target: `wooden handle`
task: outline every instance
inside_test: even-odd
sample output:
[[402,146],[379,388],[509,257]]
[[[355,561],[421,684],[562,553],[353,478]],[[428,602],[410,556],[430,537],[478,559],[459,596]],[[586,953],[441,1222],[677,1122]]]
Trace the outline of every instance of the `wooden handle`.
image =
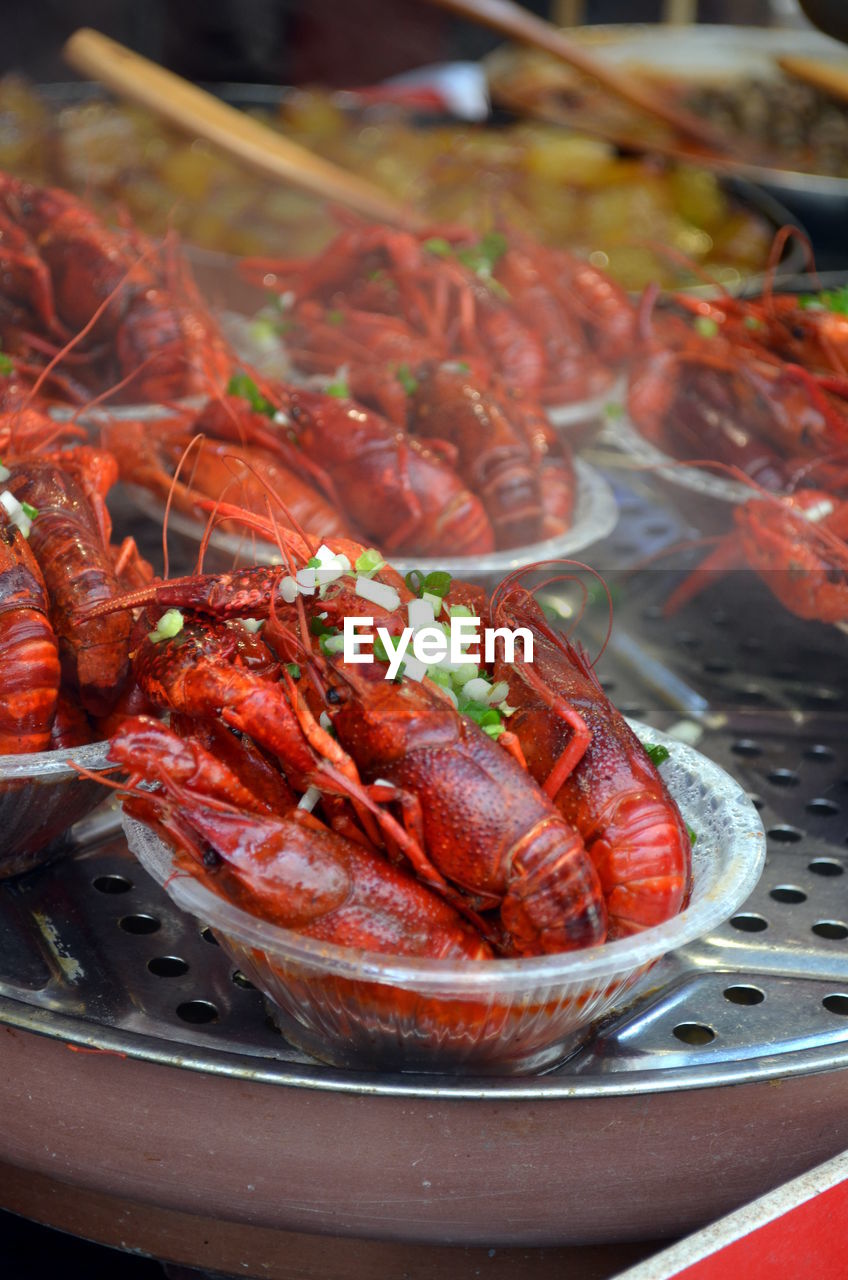
[[431,2],[462,17],[493,29],[510,38],[544,51],[595,79],[638,108],[662,119],[677,131],[695,140],[712,151],[722,154],[731,150],[731,144],[694,115],[667,102],[649,86],[619,69],[607,65],[560,32],[548,22],[525,10],[511,0],[431,0]]
[[99,80],[119,95],[139,103],[183,129],[207,140],[256,170],[277,180],[283,179],[327,200],[342,204],[366,216],[408,228],[419,225],[415,213],[372,184],[315,155],[242,112],[94,30],[83,28],[73,34],[63,48],[64,57],[75,70],[90,78]]
[[822,60],[790,55],[777,58],[778,64],[785,73],[810,85],[831,96],[843,101],[848,101],[848,60],[844,63],[832,63]]

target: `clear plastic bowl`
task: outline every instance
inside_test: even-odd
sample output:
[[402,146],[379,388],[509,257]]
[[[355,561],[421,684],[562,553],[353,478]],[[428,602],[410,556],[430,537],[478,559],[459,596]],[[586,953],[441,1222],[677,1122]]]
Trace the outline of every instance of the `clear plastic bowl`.
[[[557,537],[533,544],[476,556],[452,556],[448,553],[435,558],[391,554],[389,558],[392,566],[403,574],[414,568],[426,573],[432,570],[446,570],[456,577],[470,581],[497,579],[512,570],[541,561],[572,557],[611,533],[617,523],[618,507],[611,486],[596,470],[576,459],[577,499],[571,528]],[[235,564],[281,564],[281,556],[273,545],[250,537],[217,530],[210,538],[204,564],[208,571],[229,571]],[[204,527],[192,518],[171,509],[168,520],[169,533],[179,539],[186,554],[196,553],[204,532]],[[130,485],[125,488],[128,499],[139,511],[161,522],[164,515],[164,503],[149,491]]]
[[604,421],[606,406],[611,402],[619,403],[626,394],[627,378],[622,375],[615,379],[604,391],[593,397],[580,401],[544,406],[546,415],[553,426],[564,431],[568,435],[575,429],[595,422],[600,423]]
[[723,503],[740,504],[750,499],[755,491],[753,487],[700,467],[687,466],[685,461],[678,461],[645,439],[626,414],[622,413],[620,417],[606,423],[603,430],[603,439],[616,446],[631,459],[644,464],[645,470],[680,488],[685,488],[705,498],[714,499]]
[[175,875],[174,852],[143,824],[124,816],[128,844],[146,870],[179,906],[210,928],[235,965],[268,997],[273,1018],[288,1041],[314,1057],[344,1068],[437,1071],[506,1075],[548,1069],[572,1052],[599,1018],[622,1004],[629,989],[662,955],[710,931],[731,915],[747,898],[761,874],[765,856],[765,836],[759,815],[736,781],[696,751],[646,727],[633,724],[642,741],[665,744],[671,755],[661,770],[688,823],[699,834],[693,854],[693,890],[688,907],[674,918],[632,937],[575,952],[533,958],[475,963],[385,956],[327,944],[265,922],[224,900],[188,874]]
[[0,756],[0,830],[2,837],[0,848],[0,879],[24,873],[58,856],[63,847],[60,837],[68,828],[92,811],[107,795],[106,788],[93,780],[81,777],[68,762],[72,761],[96,772],[115,767],[107,760],[108,740],[79,747],[27,754]]

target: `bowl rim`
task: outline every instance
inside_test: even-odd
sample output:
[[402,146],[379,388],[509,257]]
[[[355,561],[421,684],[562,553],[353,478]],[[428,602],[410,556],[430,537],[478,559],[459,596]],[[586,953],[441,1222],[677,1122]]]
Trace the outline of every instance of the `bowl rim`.
[[[477,556],[452,556],[448,553],[438,557],[401,556],[391,553],[390,564],[402,575],[414,569],[424,572],[444,570],[458,577],[505,573],[543,560],[567,558],[610,535],[618,522],[618,506],[612,486],[602,474],[579,458],[575,458],[576,491],[575,518],[569,530],[557,537],[524,546]],[[249,534],[238,535],[215,530],[209,540],[209,547],[229,555],[243,557],[249,552],[250,563],[260,565],[282,564],[282,559],[272,545],[256,539],[252,542]],[[131,501],[143,514],[161,521],[165,506],[151,492],[130,483],[122,486]],[[199,544],[203,533],[203,525],[173,508],[169,514],[169,527],[177,534],[191,539]]]
[[75,776],[72,762],[94,770],[103,769],[112,763],[108,759],[109,740],[105,739],[77,747],[59,748],[41,752],[0,755],[0,783],[17,778],[24,779],[31,776],[59,778]]
[[[575,951],[518,959],[500,959],[493,963],[396,956],[364,951],[309,938],[261,919],[226,901],[188,874],[174,874],[174,858],[169,848],[147,825],[123,813],[123,824],[129,847],[152,878],[169,893],[178,906],[211,927],[251,947],[258,947],[273,958],[275,937],[287,961],[320,970],[323,975],[411,988],[420,993],[476,996],[529,988],[530,984],[584,982],[646,967],[668,952],[707,933],[734,913],[750,894],[759,879],[765,862],[766,840],[762,819],[739,783],[721,767],[691,747],[640,722],[628,721],[641,741],[666,747],[674,761],[697,773],[705,790],[722,793],[724,838],[732,840],[737,852],[696,910],[689,906],[667,921],[628,937]],[[139,839],[149,847],[143,855],[138,848]]]
[[635,461],[643,463],[646,469],[658,473],[665,481],[732,505],[741,505],[755,495],[756,490],[738,481],[714,474],[707,469],[691,466],[684,460],[679,460],[661,450],[643,437],[625,410],[615,419],[608,418],[601,432],[602,439],[618,447],[622,452]]

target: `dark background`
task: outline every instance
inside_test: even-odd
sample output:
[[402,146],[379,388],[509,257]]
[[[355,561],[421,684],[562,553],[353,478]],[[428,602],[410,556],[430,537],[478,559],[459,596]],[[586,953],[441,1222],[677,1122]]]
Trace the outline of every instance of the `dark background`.
[[[321,81],[341,88],[363,85],[419,65],[453,58],[476,59],[498,45],[500,38],[454,18],[418,0],[29,0],[0,0],[0,70],[23,70],[35,80],[47,81],[71,78],[61,59],[61,44],[78,26],[92,26],[192,79],[287,84]],[[657,21],[661,18],[662,0],[588,0],[585,6],[586,19],[593,22]],[[769,0],[700,0],[698,15],[701,22],[767,23],[770,15]],[[524,6],[547,17],[552,6],[544,0],[527,0]]]

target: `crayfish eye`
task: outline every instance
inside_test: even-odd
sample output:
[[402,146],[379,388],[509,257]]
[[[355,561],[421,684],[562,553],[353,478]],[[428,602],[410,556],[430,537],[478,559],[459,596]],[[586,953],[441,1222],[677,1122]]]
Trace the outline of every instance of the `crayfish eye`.
[[805,337],[805,331],[803,327],[799,325],[793,325],[791,331],[792,336],[797,340],[803,340]]
[[342,703],[342,695],[338,688],[332,687],[327,690],[326,698],[329,703],[335,705]]
[[202,855],[203,865],[208,868],[215,869],[221,864],[222,860],[220,856],[211,845],[206,847]]

